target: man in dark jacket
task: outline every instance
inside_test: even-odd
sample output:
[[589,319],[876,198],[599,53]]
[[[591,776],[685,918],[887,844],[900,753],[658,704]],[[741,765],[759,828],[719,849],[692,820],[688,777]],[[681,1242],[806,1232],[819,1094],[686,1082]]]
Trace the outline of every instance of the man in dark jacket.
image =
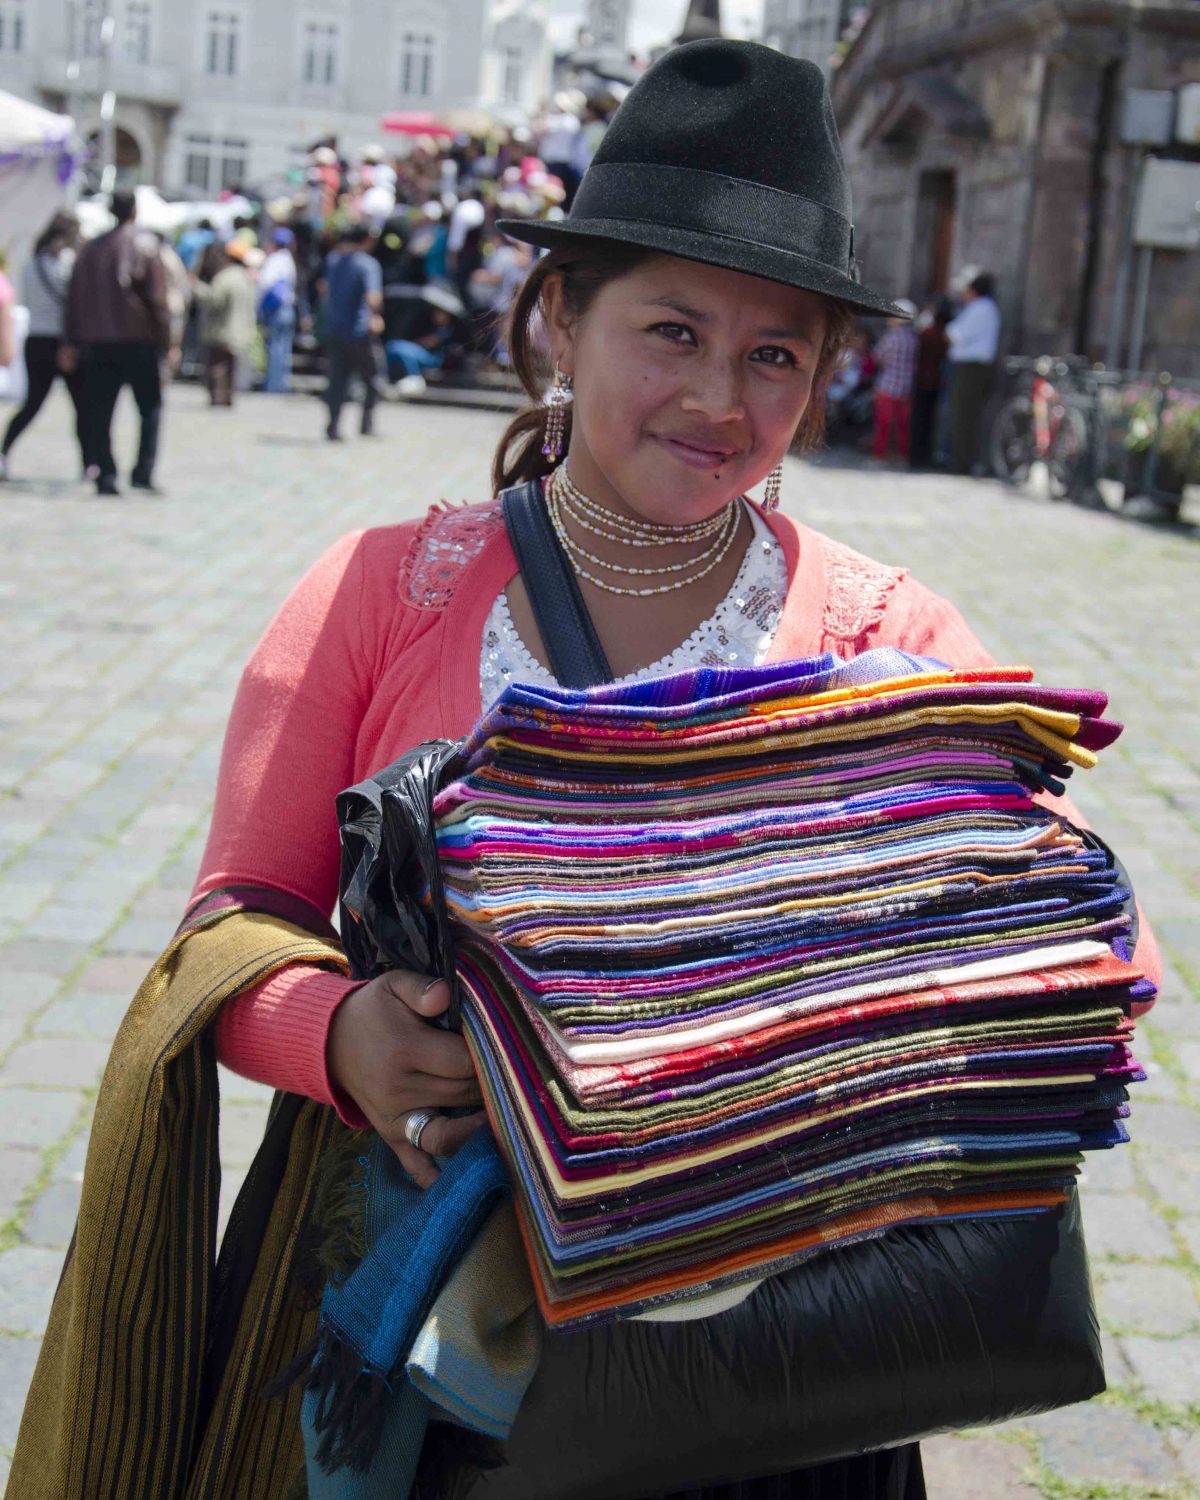
[[69,289],[64,322],[64,362],[69,366],[82,359],[84,371],[84,413],[88,452],[97,467],[97,492],[102,495],[118,495],[117,472],[111,441],[111,422],[121,388],[130,385],[142,420],[138,456],[131,477],[131,487],[157,494],[153,481],[162,405],[161,359],[171,351],[171,328],[165,275],[154,236],[136,229],[136,201],[132,192],[117,191],[110,202],[117,226],[83,246],[76,262]]

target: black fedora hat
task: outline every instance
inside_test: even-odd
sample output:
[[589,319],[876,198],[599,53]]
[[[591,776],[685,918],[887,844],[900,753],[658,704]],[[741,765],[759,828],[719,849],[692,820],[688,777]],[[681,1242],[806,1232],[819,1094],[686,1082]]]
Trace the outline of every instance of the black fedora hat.
[[850,188],[825,79],[819,67],[752,42],[708,38],[674,48],[650,68],[622,102],[581,183],[569,215],[557,223],[499,220],[498,227],[514,238],[546,248],[590,238],[616,240],[739,271],[838,298],[863,312],[906,317],[889,297],[861,286],[856,275]]

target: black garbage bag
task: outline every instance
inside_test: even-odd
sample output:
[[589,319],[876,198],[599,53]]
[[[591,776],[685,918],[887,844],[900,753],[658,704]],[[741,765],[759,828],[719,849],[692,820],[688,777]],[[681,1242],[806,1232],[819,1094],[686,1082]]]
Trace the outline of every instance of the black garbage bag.
[[453,993],[450,1022],[457,1030],[458,1002],[454,977],[454,946],[443,900],[441,876],[434,833],[432,798],[448,770],[452,773],[460,750],[456,742],[440,740],[424,742],[383,771],[338,795],[337,804],[341,841],[340,902],[340,934],[354,979],[370,979],[394,967],[447,978]]
[[[1088,1399],[1106,1387],[1077,1195],[1072,1191],[1062,1207],[1042,1213],[905,1226],[820,1254],[766,1281],[737,1306],[705,1318],[679,1322],[629,1321],[547,1332],[540,1364],[509,1437],[481,1457],[478,1441],[436,1422],[424,1447],[415,1494],[445,1500],[625,1500],[729,1483],[899,1445],[934,1433],[1010,1420]],[[432,812],[433,795],[459,768],[457,744],[425,743],[380,774],[342,793],[342,937],[355,975],[365,979],[397,965],[454,979],[454,942],[444,907]]]

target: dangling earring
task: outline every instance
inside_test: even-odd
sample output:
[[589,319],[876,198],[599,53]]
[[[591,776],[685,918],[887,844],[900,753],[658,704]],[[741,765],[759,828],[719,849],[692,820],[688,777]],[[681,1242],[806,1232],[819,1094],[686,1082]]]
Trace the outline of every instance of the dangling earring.
[[762,506],[764,512],[772,512],[777,509],[780,501],[783,466],[782,459],[779,464],[772,470],[766,481]]
[[556,464],[562,457],[566,423],[565,411],[573,399],[573,379],[555,365],[554,384],[545,402],[547,415],[542,455]]

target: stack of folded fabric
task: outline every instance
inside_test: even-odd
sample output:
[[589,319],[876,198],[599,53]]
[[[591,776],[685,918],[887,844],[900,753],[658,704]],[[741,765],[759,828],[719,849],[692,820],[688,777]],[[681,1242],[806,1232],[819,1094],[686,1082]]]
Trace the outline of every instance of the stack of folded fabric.
[[759,669],[702,670],[584,693],[512,684],[466,742],[461,774],[435,800],[439,857],[457,948],[464,1021],[494,1129],[516,1181],[518,1211],[541,1307],[551,1325],[625,1316],[769,1275],[816,1251],[903,1223],[1037,1211],[1061,1203],[1085,1151],[1125,1140],[1126,1084],[1141,1076],[1129,1049],[1132,1014],[1153,992],[1127,959],[1131,901],[1109,854],[1033,801],[1117,738],[1102,694],[1037,687],[1024,667],[959,672],[887,649],[842,664],[830,656]]

